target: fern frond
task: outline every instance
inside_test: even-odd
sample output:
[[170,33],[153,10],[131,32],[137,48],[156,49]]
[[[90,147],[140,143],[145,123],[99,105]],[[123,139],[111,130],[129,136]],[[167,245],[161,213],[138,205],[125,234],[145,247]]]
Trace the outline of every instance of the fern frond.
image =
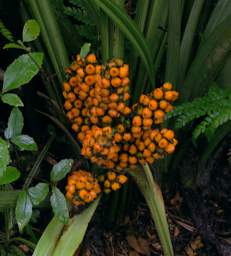
[[0,22],[0,34],[5,37],[5,38],[11,42],[15,41],[14,40],[13,34],[8,30],[2,21],[1,19]]
[[175,117],[176,119],[176,128],[181,128],[185,126],[191,122],[199,118],[204,118],[196,127],[193,132],[193,139],[196,140],[200,135],[205,134],[211,136],[215,131],[219,127],[227,122],[231,120],[231,89],[223,89],[215,87],[211,87],[209,91],[205,96],[198,98],[191,102],[182,104],[176,107],[172,112],[168,113],[167,118],[169,119]]

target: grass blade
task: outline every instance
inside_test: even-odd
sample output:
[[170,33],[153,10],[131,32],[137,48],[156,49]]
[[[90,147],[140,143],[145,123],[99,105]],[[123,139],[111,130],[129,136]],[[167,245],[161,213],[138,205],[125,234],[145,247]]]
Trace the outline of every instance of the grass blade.
[[150,54],[150,50],[148,45],[142,34],[137,27],[133,20],[115,4],[109,0],[95,0],[95,3],[106,13],[124,34],[124,36],[128,38],[129,39],[131,43],[138,52],[140,54],[141,58],[144,63],[148,73],[151,82],[153,79],[153,65],[152,60]]
[[194,40],[195,34],[201,13],[205,0],[195,0],[189,16],[187,24],[184,32],[180,50],[180,71],[181,69],[180,76],[180,81],[182,82],[184,78],[190,59],[191,54]]
[[169,0],[169,9],[168,30],[168,39],[167,58],[166,71],[165,80],[170,82],[174,84],[177,89],[177,87],[179,76],[179,66],[180,50],[181,28],[181,21],[182,11],[181,0],[174,0],[176,1]]
[[182,93],[181,98],[184,100],[192,99],[197,96],[197,97],[205,93],[208,87],[211,83],[217,76],[219,72],[223,67],[229,55],[231,48],[231,29],[230,31],[231,23],[231,14],[221,23],[220,23],[207,39],[203,41],[193,62],[189,70],[184,83],[184,87],[182,87]]
[[60,222],[57,218],[53,217],[53,218],[46,228],[41,237],[36,247],[32,256],[53,256],[53,251],[56,245],[58,240],[61,235],[62,229],[63,231],[64,224]]
[[52,256],[58,256],[62,255],[69,256],[73,256],[76,251],[79,247],[83,239],[87,229],[89,223],[98,205],[100,198],[96,200],[87,208],[81,213],[77,215],[76,215],[71,219],[70,220],[58,242],[56,247]]
[[21,191],[17,190],[0,190],[0,212],[8,208],[13,208],[15,207],[19,192]]
[[133,177],[145,199],[147,204],[149,208],[157,230],[161,243],[163,250],[165,256],[173,256],[174,254],[169,231],[163,199],[161,191],[158,185],[154,180],[153,176],[149,167],[146,163],[144,166],[144,170],[132,170],[128,173]]

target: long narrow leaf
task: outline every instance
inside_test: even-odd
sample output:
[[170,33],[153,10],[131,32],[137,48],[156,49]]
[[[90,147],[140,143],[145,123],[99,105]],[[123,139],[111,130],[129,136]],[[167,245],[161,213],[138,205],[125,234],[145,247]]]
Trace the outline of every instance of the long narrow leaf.
[[83,239],[87,229],[89,223],[97,207],[100,198],[96,200],[87,208],[80,214],[76,215],[70,220],[58,242],[56,247],[52,256],[58,256],[62,255],[69,256],[73,256],[75,252],[79,247]]
[[53,251],[55,247],[60,236],[61,236],[64,225],[64,224],[60,222],[57,218],[54,217],[48,225],[42,235],[36,247],[32,256],[53,256]]
[[184,83],[184,87],[182,87],[182,100],[192,99],[196,96],[201,95],[206,92],[207,88],[211,83],[217,76],[220,70],[223,68],[224,64],[228,57],[231,50],[231,29],[230,31],[231,23],[231,14],[221,23],[215,29],[206,40],[203,41],[195,58],[189,70]]
[[150,210],[153,219],[155,223],[156,227],[161,243],[163,250],[165,256],[173,256],[174,254],[169,231],[168,226],[166,215],[162,194],[160,189],[156,182],[155,182],[149,166],[146,163],[144,166],[144,170],[136,170],[134,169],[129,171],[130,175],[133,177],[145,199]]
[[5,209],[7,208],[11,208],[15,207],[19,192],[21,191],[17,190],[3,190],[1,191],[0,189],[0,212]]
[[179,67],[180,49],[181,27],[181,17],[182,11],[181,0],[174,0],[176,1],[169,0],[169,9],[168,30],[168,43],[167,56],[166,73],[165,80],[170,82],[174,84],[177,88],[177,85],[179,77]]
[[186,26],[181,44],[180,53],[180,71],[181,69],[180,76],[180,81],[182,81],[185,75],[189,62],[191,53],[192,53],[193,39],[194,39],[197,26],[200,16],[205,0],[195,0]]
[[113,21],[130,41],[131,43],[138,52],[140,54],[141,58],[144,63],[151,81],[153,80],[153,65],[152,60],[150,54],[150,50],[148,45],[142,34],[137,27],[133,20],[115,4],[109,0],[95,0],[95,2]]

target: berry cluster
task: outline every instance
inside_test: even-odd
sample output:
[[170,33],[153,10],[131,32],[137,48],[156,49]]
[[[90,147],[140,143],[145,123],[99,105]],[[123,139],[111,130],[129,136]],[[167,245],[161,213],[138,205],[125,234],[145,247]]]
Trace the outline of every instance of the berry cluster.
[[68,182],[66,188],[66,197],[73,205],[78,206],[85,205],[83,204],[89,203],[96,199],[99,194],[101,193],[101,189],[97,179],[93,177],[91,173],[87,171],[83,170],[79,170],[71,173],[68,178]]
[[[173,154],[177,142],[173,131],[165,128],[161,130],[160,125],[164,122],[165,114],[173,109],[172,103],[179,97],[178,92],[174,91],[171,83],[164,83],[162,87],[154,89],[149,95],[142,94],[136,104],[131,107],[128,106],[130,97],[129,90],[129,67],[120,59],[114,59],[104,65],[98,64],[95,54],[88,54],[84,59],[77,55],[76,59],[66,71],[67,75],[67,79],[63,86],[64,90],[63,95],[65,99],[64,107],[67,111],[66,115],[72,125],[72,129],[76,132],[77,138],[82,144],[82,155],[90,159],[90,161],[110,170],[103,179],[102,188],[105,192],[118,189],[127,181],[127,177],[122,174],[117,174],[114,172],[121,172],[123,169],[136,167],[138,165],[147,162],[151,164],[168,154]],[[73,186],[68,185],[67,196],[74,204],[79,204],[93,200],[94,196],[90,197],[90,192],[84,187],[76,190]],[[77,194],[77,200],[72,196]]]
[[106,193],[110,193],[111,191],[115,191],[121,188],[121,186],[125,184],[126,183],[128,179],[126,175],[124,174],[119,174],[115,172],[111,171],[110,171],[105,174],[107,175],[100,175],[98,179],[101,184],[102,184],[103,190]]

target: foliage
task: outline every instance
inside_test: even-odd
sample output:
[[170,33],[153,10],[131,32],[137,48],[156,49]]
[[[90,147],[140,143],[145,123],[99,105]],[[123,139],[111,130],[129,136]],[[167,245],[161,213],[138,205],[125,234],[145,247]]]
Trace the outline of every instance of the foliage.
[[231,97],[231,91],[228,89],[223,89],[215,87],[211,87],[206,95],[198,98],[190,102],[183,103],[175,108],[174,111],[168,114],[167,119],[174,118],[176,119],[176,128],[181,128],[189,124],[189,123],[198,119],[200,120],[194,129],[193,134],[193,138],[196,139],[202,134],[206,134],[208,138],[211,138],[215,131],[217,129],[221,126],[227,122],[231,120],[231,105],[230,101]]
[[0,20],[0,34],[6,38],[7,40],[12,42],[13,40],[14,42],[14,38],[13,35],[7,28],[4,24],[2,20]]

